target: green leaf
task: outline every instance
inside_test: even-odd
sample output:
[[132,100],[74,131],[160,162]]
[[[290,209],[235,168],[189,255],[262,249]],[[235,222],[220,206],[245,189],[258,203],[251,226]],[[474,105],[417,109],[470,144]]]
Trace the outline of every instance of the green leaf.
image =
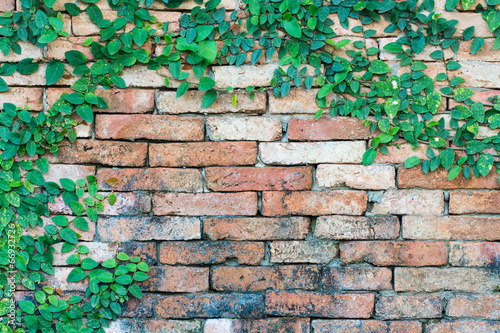
[[94,260],[90,258],[84,258],[82,261],[81,268],[84,270],[91,270],[98,266],[98,263]]
[[131,294],[133,296],[139,299],[143,298],[142,297],[142,292],[139,286],[135,284],[134,284],[129,287],[129,291]]
[[200,80],[198,88],[201,91],[207,91],[211,89],[215,84],[216,83],[212,78],[204,76],[205,77],[201,77]]
[[186,93],[189,88],[189,83],[187,82],[181,82],[178,88],[177,87],[176,98],[178,98],[182,96]]
[[65,57],[69,64],[75,67],[83,65],[86,65],[87,61],[86,57],[82,52],[74,50],[69,51],[65,52]]
[[500,25],[500,11],[496,10],[493,10],[489,12],[485,20],[487,23],[488,27],[491,32],[494,32]]
[[69,282],[78,282],[86,278],[87,273],[79,267],[75,267],[69,274],[67,280]]
[[369,148],[371,149],[366,150],[362,158],[362,163],[363,165],[367,165],[371,164],[374,160],[377,154],[377,150],[373,148]]
[[470,110],[474,119],[478,122],[480,123],[484,122],[485,114],[485,110],[484,105],[480,102],[476,102],[471,106]]
[[9,88],[7,84],[6,83],[3,78],[0,77],[0,92],[4,92],[9,90]]
[[67,227],[60,229],[59,232],[60,237],[67,242],[73,244],[77,244],[78,240],[78,236],[77,235],[73,230]]
[[142,272],[136,272],[135,274],[134,272],[133,278],[135,281],[139,281],[140,282],[144,281],[148,279],[148,275]]
[[474,92],[471,90],[467,88],[459,88],[454,91],[454,100],[458,102],[462,102],[473,96]]
[[72,16],[78,16],[80,13],[80,9],[76,4],[72,3],[65,3],[64,5],[67,12]]
[[113,192],[109,194],[107,198],[110,205],[112,206],[116,203],[117,197],[115,193]]
[[476,37],[472,42],[471,47],[471,55],[473,55],[475,54],[483,47],[484,43],[484,38],[480,37]]
[[89,229],[89,227],[87,221],[82,217],[76,217],[72,222],[75,227],[79,229],[84,231],[88,231]]
[[302,32],[301,28],[296,19],[292,17],[289,21],[286,21],[282,22],[282,24],[286,32],[291,36],[296,38],[300,38],[302,36]]
[[375,74],[382,74],[389,73],[391,70],[389,66],[383,61],[381,60],[376,59],[372,61],[370,65],[369,70]]
[[88,104],[81,104],[83,105],[78,105],[76,109],[77,114],[85,121],[90,124],[92,124],[94,119],[93,112],[91,108]]
[[427,95],[426,100],[426,104],[429,111],[433,114],[435,114],[439,108],[442,102],[442,97],[440,93],[436,91],[433,92]]
[[446,0],[445,7],[446,10],[449,11],[453,11],[456,7],[460,1],[461,0]]
[[464,10],[468,10],[476,1],[477,0],[461,0],[462,6]]
[[385,50],[392,53],[398,53],[403,52],[403,48],[401,44],[397,42],[392,42],[387,44],[382,48]]
[[18,72],[23,75],[27,75],[31,74],[35,72],[39,69],[39,64],[33,62],[33,58],[25,58],[18,63],[17,70]]
[[23,311],[29,314],[34,314],[36,308],[33,302],[25,300],[21,300],[23,301],[19,301],[18,304],[22,311]]
[[118,252],[117,259],[118,259],[122,261],[126,261],[130,260],[129,254],[128,256],[126,253],[120,252],[119,254]]
[[208,90],[204,95],[202,99],[202,108],[207,108],[213,104],[217,98],[217,91],[213,90]]
[[47,65],[46,72],[46,83],[47,85],[51,85],[55,83],[61,79],[64,74],[65,68],[63,63],[57,60],[53,60]]
[[323,98],[327,96],[332,90],[334,86],[334,84],[332,83],[327,83],[327,84],[320,88],[320,89],[317,94],[318,99],[319,98]]
[[449,148],[442,150],[440,155],[441,165],[447,170],[449,170],[451,167],[454,161],[455,157],[455,153],[453,149]]
[[401,102],[399,98],[395,97],[396,98],[388,98],[385,103],[384,108],[386,113],[391,119],[395,117],[397,115]]
[[457,177],[460,173],[462,171],[462,167],[455,165],[449,170],[448,177],[449,181],[451,181]]
[[217,55],[217,44],[215,41],[211,40],[206,40],[199,42],[199,55],[205,59],[205,63],[208,65],[212,64],[215,60]]
[[493,163],[494,159],[492,154],[481,153],[480,157],[478,158],[477,165],[478,170],[481,176],[486,177],[489,173],[493,167]]
[[260,10],[259,1],[257,0],[250,0],[249,3],[249,10],[252,15],[258,15],[260,14]]
[[404,163],[404,167],[407,168],[411,168],[417,165],[421,162],[420,158],[416,156],[412,156],[407,159],[406,160]]

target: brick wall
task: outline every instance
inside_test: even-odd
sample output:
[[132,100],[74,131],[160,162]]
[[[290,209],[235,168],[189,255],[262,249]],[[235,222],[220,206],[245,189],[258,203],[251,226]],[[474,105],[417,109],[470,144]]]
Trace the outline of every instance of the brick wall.
[[[63,146],[59,156],[51,158],[50,180],[97,175],[101,191],[117,191],[117,205],[106,208],[96,225],[82,235],[94,259],[100,262],[120,251],[140,256],[152,266],[151,278],[143,284],[144,300],[127,303],[123,318],[113,324],[108,332],[319,332],[428,332],[500,332],[499,260],[500,252],[500,186],[496,172],[485,178],[448,181],[444,169],[427,176],[417,169],[404,169],[401,164],[414,153],[425,159],[425,147],[415,153],[404,143],[400,149],[391,149],[389,155],[379,156],[373,165],[361,166],[361,159],[372,133],[357,118],[315,118],[314,91],[293,90],[284,100],[267,93],[257,93],[252,101],[245,93],[237,93],[237,106],[231,106],[232,94],[224,95],[208,109],[201,109],[202,93],[194,90],[177,100],[173,89],[163,87],[163,77],[139,65],[123,73],[129,89],[97,92],[108,101],[109,110],[98,110],[94,125],[80,124],[76,144]],[[472,58],[469,54],[470,43],[463,43],[457,55],[445,55],[462,62],[460,71],[448,73],[465,77],[466,86],[482,92],[475,96],[485,102],[490,95],[500,95],[500,52],[492,52],[493,38],[488,38],[482,50]],[[69,72],[54,87],[44,87],[44,64],[37,73],[26,76],[15,74],[4,79],[12,89],[0,95],[0,104],[11,101],[38,111],[46,110],[75,79]],[[276,64],[263,59],[258,66],[223,66],[211,68],[220,87],[268,86]],[[0,59],[14,62],[29,56],[37,60],[64,59],[64,52],[76,46],[60,39],[43,50],[23,44],[23,56],[11,55]],[[65,29],[71,33],[70,40],[80,41],[99,32],[84,13],[77,17],[65,16]],[[67,283],[66,253],[55,257],[56,275],[46,283],[73,293],[82,293],[85,283]],[[477,36],[492,37],[480,15],[470,12],[443,13],[443,17],[459,19],[460,30],[475,24]],[[428,51],[419,56],[431,77],[446,70],[441,63],[433,63]],[[377,25],[378,34],[365,45],[381,47],[395,38]],[[160,21],[172,20],[171,29],[178,30],[179,11],[156,11]],[[384,50],[378,55],[390,64],[395,74],[406,71]],[[52,205],[52,213],[71,214],[61,201]],[[337,33],[361,37],[336,25]],[[0,4],[0,10],[10,10],[13,0]],[[454,101],[444,101],[441,111],[449,110]],[[234,9],[237,3],[227,0],[225,6]],[[161,47],[151,48],[151,52],[161,55]],[[444,7],[444,1],[436,1],[438,8]],[[106,10],[105,0],[98,4]],[[154,9],[164,9],[160,2]]]

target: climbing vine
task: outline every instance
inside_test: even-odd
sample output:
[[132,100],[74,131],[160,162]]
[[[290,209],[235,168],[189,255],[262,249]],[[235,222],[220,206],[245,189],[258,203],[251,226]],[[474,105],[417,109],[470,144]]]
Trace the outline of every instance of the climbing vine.
[[[458,35],[457,20],[448,20],[434,10],[434,0],[381,1],[331,0],[326,6],[322,0],[243,0],[240,8],[229,13],[220,4],[221,0],[195,1],[200,5],[181,15],[179,31],[171,31],[169,22],[159,22],[148,10],[155,0],[106,0],[118,16],[113,20],[105,19],[97,3],[104,0],[83,0],[84,9],[73,3],[65,3],[65,11],[72,16],[87,15],[99,29],[100,38],[87,38],[81,45],[89,48],[94,58],[90,63],[84,53],[74,50],[66,52],[65,59],[78,79],[71,86],[73,93],[64,93],[47,112],[34,113],[6,102],[0,115],[0,147],[2,151],[0,178],[0,271],[0,298],[1,332],[100,332],[121,314],[121,304],[131,297],[142,298],[139,282],[146,280],[149,267],[137,257],[130,257],[123,253],[100,264],[84,256],[90,250],[78,242],[82,231],[89,230],[87,217],[94,224],[106,201],[112,205],[117,200],[114,193],[99,193],[95,176],[80,180],[60,179],[58,183],[44,180],[49,168],[47,155],[58,155],[60,146],[77,139],[75,113],[86,123],[93,123],[93,107],[107,109],[107,102],[96,94],[96,89],[127,88],[121,75],[125,68],[144,63],[153,72],[167,67],[169,75],[164,75],[166,87],[176,86],[176,96],[181,98],[191,87],[203,91],[202,108],[210,107],[221,93],[234,91],[233,87],[219,87],[211,74],[211,66],[227,64],[237,66],[261,61],[278,62],[268,91],[276,97],[285,97],[292,87],[316,89],[317,119],[327,112],[332,116],[352,116],[363,120],[376,133],[363,157],[363,164],[372,164],[377,154],[388,154],[390,146],[408,143],[415,150],[420,146],[427,147],[427,160],[414,156],[404,162],[406,168],[420,166],[425,174],[442,166],[448,171],[450,181],[461,174],[466,178],[487,176],[495,166],[500,174],[500,162],[494,160],[500,150],[500,134],[479,137],[481,127],[496,131],[500,126],[500,101],[497,95],[485,103],[473,99],[474,91],[467,88],[464,78],[441,73],[432,78],[425,74],[426,64],[415,59],[428,47],[434,47],[429,57],[442,62],[448,72],[457,71],[462,65],[444,54],[449,50],[456,55],[461,41],[471,41],[471,55],[478,53],[485,43],[484,37],[475,36],[474,25]],[[5,56],[22,53],[20,41],[32,43],[41,49],[58,38],[70,40],[64,29],[62,13],[52,10],[56,0],[21,0],[19,11],[3,13],[0,18],[0,52]],[[45,284],[48,275],[53,275],[54,244],[62,243],[61,253],[71,253],[66,262],[74,267],[67,278],[68,282],[88,281],[88,287],[83,295],[65,295]],[[385,21],[385,34],[399,33],[394,41],[383,46],[405,70],[401,75],[391,74],[391,67],[378,57],[380,48],[366,46],[364,39],[381,33],[369,26]],[[486,0],[487,7],[477,4],[474,11],[481,14],[494,38],[493,49],[500,49],[500,0]],[[40,64],[29,57],[17,63],[4,62],[0,68],[0,93],[10,89],[2,77],[17,73],[27,75],[38,72]],[[45,72],[46,84],[50,86],[58,82],[66,72],[65,62],[53,60],[47,63]],[[59,215],[50,217],[50,205],[59,201],[68,206],[74,216]],[[458,6],[466,10],[476,4],[474,0],[446,0],[445,10],[452,11]],[[33,294],[13,305],[13,286],[20,284]],[[445,97],[457,101],[450,113],[439,110]],[[354,42],[348,38],[340,39],[342,28],[360,35]],[[25,230],[42,226],[43,233],[33,238]],[[183,1],[162,0],[167,8],[177,8]],[[148,50],[148,44],[161,48],[161,55],[153,56]],[[256,89],[267,90],[263,87],[249,86],[245,89],[253,99]],[[236,94],[231,103],[238,104]]]

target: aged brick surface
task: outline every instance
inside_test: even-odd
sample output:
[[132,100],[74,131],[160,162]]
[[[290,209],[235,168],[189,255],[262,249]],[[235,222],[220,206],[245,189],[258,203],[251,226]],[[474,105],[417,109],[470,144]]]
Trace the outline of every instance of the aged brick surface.
[[282,126],[280,121],[268,118],[256,117],[210,117],[207,121],[207,128],[209,132],[209,136],[211,141],[236,140],[276,141],[279,141],[282,137]]
[[258,318],[262,316],[264,312],[264,296],[255,294],[243,294],[236,293],[232,294],[202,294],[158,296],[155,305],[155,314],[161,318],[180,318],[184,319],[193,318],[218,318],[222,317],[229,318]]
[[463,317],[487,319],[496,320],[500,320],[500,297],[497,295],[454,295],[448,302],[446,310],[446,316],[457,318]]
[[312,167],[293,167],[289,168],[273,167],[267,167],[263,168],[255,167],[212,167],[206,169],[205,174],[208,188],[214,191],[267,191],[300,190],[309,190],[312,186]]
[[365,242],[350,242],[342,244],[340,250],[342,263],[349,264],[360,262],[367,262],[379,266],[438,266],[447,264],[448,254],[446,243],[442,242],[405,242],[383,241],[369,241]]
[[310,333],[310,320],[307,318],[270,318],[268,319],[209,319],[205,322],[204,333],[218,333],[222,332],[229,333],[249,332],[272,333],[286,333],[290,332],[301,333]]
[[454,191],[450,193],[450,214],[471,214],[475,213],[496,214],[500,213],[500,191],[488,191],[484,192],[474,191]]
[[211,142],[189,143],[178,143],[150,144],[149,157],[151,166],[169,166],[176,167],[193,166],[197,167],[204,166],[248,165],[252,165],[256,163],[257,153],[257,146],[255,142]]
[[425,175],[420,168],[410,168],[412,169],[398,168],[398,188],[414,188],[437,189],[500,189],[500,183],[498,179],[498,173],[490,172],[487,177],[483,177],[477,178],[471,175],[470,179],[467,179],[461,174],[452,181],[448,181],[448,171],[442,168]]
[[203,224],[203,230],[205,235],[212,240],[266,240],[289,239],[304,239],[308,232],[310,222],[309,218],[297,217],[269,218],[249,217],[244,218],[211,218],[206,220]]
[[403,190],[391,190],[384,193],[381,201],[374,203],[371,213],[383,215],[391,214],[404,215],[412,215],[419,214],[423,215],[440,214],[444,213],[444,196],[443,192],[439,191]]
[[229,260],[236,259],[241,264],[258,265],[264,258],[264,244],[256,242],[238,242],[220,241],[216,242],[206,241],[199,241],[197,242],[167,242],[161,243],[159,251],[159,259],[161,263],[170,265],[179,264],[214,264],[223,263]]
[[316,225],[314,233],[315,237],[322,238],[327,238],[343,240],[366,239],[393,239],[398,237],[400,227],[398,218],[393,216],[385,217],[343,216],[339,215],[334,215],[330,216],[321,216],[316,219]]
[[343,290],[388,290],[392,289],[392,285],[391,281],[392,277],[392,271],[387,268],[361,267],[342,267],[338,268],[325,268],[323,271],[321,283],[324,289]]
[[357,189],[365,189],[378,190],[394,188],[395,186],[395,170],[393,166],[377,165],[371,165],[367,166],[346,164],[344,165],[334,165],[322,164],[317,166],[316,175],[316,182],[319,187],[324,188],[347,187]]
[[202,141],[204,138],[204,120],[200,117],[184,117],[157,115],[97,115],[95,122],[96,130],[96,138],[101,139],[146,139],[172,141]]
[[[288,139],[291,141],[309,141],[348,140],[365,139],[373,137],[374,135],[367,126],[365,126],[361,120],[350,117],[339,117],[335,118],[321,117],[319,120],[311,119],[291,118],[288,124]],[[280,103],[281,106],[283,104],[279,99]]]
[[191,321],[175,320],[149,319],[145,320],[131,319],[127,319],[123,318],[116,321],[111,322],[110,327],[104,330],[107,333],[119,333],[134,332],[155,333],[163,330],[167,332],[192,333],[201,333],[203,329],[203,323],[198,320]]
[[490,267],[492,268],[500,266],[500,243],[492,242],[470,243],[450,242],[450,250],[449,261],[452,266],[467,266]]
[[287,316],[308,316],[330,318],[368,318],[373,310],[374,304],[374,295],[369,293],[361,294],[328,294],[316,292],[304,292],[298,291],[292,292],[286,291],[276,292],[272,291],[266,293],[265,300],[266,314],[276,316],[276,315]]
[[154,242],[135,242],[125,242],[120,244],[119,248],[119,252],[123,252],[127,254],[132,257],[132,256],[136,256],[146,263],[151,266],[157,264],[157,244]]
[[216,267],[212,270],[211,279],[211,285],[214,290],[221,291],[245,291],[274,289],[301,289],[312,290],[317,288],[319,280],[319,270],[317,266],[293,266],[288,266],[262,267]]
[[25,108],[28,107],[35,111],[43,111],[43,89],[41,88],[12,87],[11,87],[10,86],[8,92],[3,92],[0,96],[0,109],[3,109],[3,104],[8,103],[15,104],[16,106]]
[[486,333],[495,332],[500,330],[500,323],[493,321],[452,321],[444,320],[437,323],[430,324],[426,329],[426,333],[466,333],[470,332],[481,333]]
[[442,308],[441,301],[439,296],[403,295],[405,296],[382,296],[378,298],[376,303],[375,312],[379,318],[384,320],[391,319],[398,319],[409,318],[413,319],[426,318],[441,318]]
[[401,332],[414,333],[421,333],[421,323],[417,321],[389,321],[367,320],[313,320],[312,325],[314,332],[321,333],[339,332],[360,333],[370,332],[373,333],[397,333]]
[[152,266],[149,275],[149,279],[141,283],[142,291],[179,292],[196,292],[207,291],[209,287],[209,268],[180,267],[166,266]]
[[153,191],[188,192],[199,192],[203,191],[202,175],[200,171],[195,169],[155,168],[147,168],[143,169],[133,168],[128,169],[106,168],[100,168],[97,173],[99,188],[103,190],[126,191],[148,190]]
[[367,196],[365,192],[359,191],[337,190],[339,191],[327,191],[323,192],[307,191],[283,192],[276,191],[264,192],[262,196],[262,212],[264,216],[289,215],[322,215],[333,214],[356,215],[361,215],[366,211],[367,203]]
[[336,244],[330,241],[324,240],[319,240],[315,241],[278,241],[272,242],[270,246],[271,262],[276,263],[311,263],[326,264],[328,263],[338,256],[338,249]]

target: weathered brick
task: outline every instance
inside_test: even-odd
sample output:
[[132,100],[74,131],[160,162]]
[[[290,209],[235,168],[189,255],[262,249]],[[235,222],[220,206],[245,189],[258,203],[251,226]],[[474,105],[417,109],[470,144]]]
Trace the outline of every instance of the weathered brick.
[[[82,12],[80,15],[72,17],[73,34],[76,36],[80,36],[99,35],[100,29],[96,24],[92,22],[90,18],[86,12]],[[111,20],[111,21],[115,20],[118,16],[116,11],[110,10],[103,10],[102,13],[103,19]]]
[[[181,98],[176,98],[176,92],[164,91],[158,92],[156,102],[159,113],[179,114],[180,113],[202,113],[207,114],[230,113],[254,113],[259,114],[266,112],[266,94],[258,92],[255,94],[255,98],[251,100],[248,93],[240,93],[240,92],[220,94],[215,102],[209,108],[202,108],[202,99],[205,92],[194,90],[186,92]],[[231,100],[235,94],[237,103],[234,107]]]
[[316,104],[315,97],[318,91],[317,89],[306,90],[300,89],[293,89],[284,97],[275,98],[273,94],[269,94],[269,112],[272,114],[315,114],[319,109]]
[[410,318],[412,319],[429,318],[441,318],[442,308],[441,301],[439,296],[400,295],[396,296],[380,296],[377,300],[375,308],[375,313],[381,320]]
[[102,168],[98,170],[97,176],[99,188],[103,190],[126,191],[135,191],[139,190],[154,191],[185,192],[201,192],[203,188],[201,171],[194,169],[158,168],[131,169]]
[[[46,63],[40,63],[38,71],[37,71],[32,74],[21,74],[18,72],[13,73],[12,75],[7,76],[3,76],[4,81],[6,82],[8,86],[46,86],[46,76],[45,76],[47,65]],[[61,79],[57,81],[54,85],[71,85],[76,81],[77,77],[71,73],[74,71],[72,66],[65,64],[65,71]]]
[[446,309],[446,315],[450,317],[460,318],[461,317],[500,320],[500,295],[453,295],[449,300]]
[[497,270],[468,268],[436,268],[432,267],[416,268],[402,268],[396,267],[394,271],[395,291],[408,292],[425,292],[450,291],[456,291],[480,293],[487,293],[497,290],[500,280],[500,274]]
[[[138,193],[116,192],[116,202],[112,207],[106,199],[103,203],[104,205],[101,215],[138,215],[143,213],[147,213],[151,211],[151,199],[149,195],[145,193]],[[55,198],[55,203],[49,203],[49,210],[54,213],[67,214],[73,214],[72,210],[66,205],[61,196]],[[106,195],[109,193],[101,193]]]
[[257,211],[257,192],[241,192],[239,193],[199,193],[195,194],[177,193],[157,193],[153,195],[154,206],[153,211],[155,215],[186,215],[190,216],[213,215],[238,215],[249,216],[256,215]]
[[[85,241],[90,242],[94,240],[95,233],[96,229],[96,224],[88,218],[84,216],[85,220],[86,220],[89,227],[88,231],[83,231],[77,228],[73,225],[72,221],[76,216],[67,216],[69,224],[67,227],[77,232],[82,236],[79,239],[79,241]],[[34,238],[45,234],[46,230],[45,231],[45,226],[50,225],[54,225],[52,218],[54,216],[48,217],[42,216],[42,226],[37,225],[36,227],[32,228],[22,228],[22,235],[28,235]]]
[[329,333],[333,332],[344,333],[363,333],[367,332],[374,333],[398,333],[402,332],[411,333],[421,333],[421,323],[417,321],[389,321],[367,320],[312,320],[312,326],[315,333]]
[[185,117],[158,115],[97,115],[95,122],[96,139],[144,139],[174,141],[204,141],[204,120],[200,117]]
[[477,333],[489,333],[496,332],[500,331],[500,322],[490,321],[452,321],[444,320],[437,323],[432,323],[426,327],[426,333],[468,333],[472,332]]
[[162,331],[166,332],[187,333],[203,333],[203,323],[198,320],[189,321],[177,320],[168,320],[152,319],[144,320],[120,318],[115,321],[111,321],[109,328],[104,329],[106,333],[128,333],[132,332],[153,333],[157,333]]
[[382,215],[391,214],[403,215],[410,214],[420,214],[424,215],[439,214],[444,214],[444,195],[442,191],[401,190],[389,190],[384,193],[382,199],[378,202],[374,202],[371,212],[373,214],[378,214]]
[[314,292],[299,292],[301,291],[291,292],[286,291],[276,292],[272,291],[266,293],[265,304],[265,311],[267,315],[280,316],[294,316],[307,317],[305,316],[332,318],[369,318],[374,307],[374,295],[369,293],[361,294],[336,294],[336,295]]
[[[154,90],[136,89],[96,89],[95,94],[105,99],[109,107],[105,109],[94,108],[96,112],[103,113],[146,113],[154,111]],[[47,103],[49,107],[58,100],[62,93],[66,92],[70,93],[73,91],[69,88],[49,88],[47,91]]]
[[[465,61],[459,62],[462,66],[457,70],[448,72],[450,79],[454,77],[461,77],[465,80],[467,87],[482,88],[498,88],[498,78],[500,75],[500,64],[493,62],[481,62],[477,61],[473,62]],[[478,75],[479,72],[482,75]]]
[[500,213],[500,191],[454,191],[450,193],[449,210],[450,214],[465,214],[480,213],[491,214]]
[[42,111],[44,107],[43,106],[43,88],[25,87],[9,87],[9,91],[3,92],[0,96],[0,109],[3,109],[3,103],[10,103],[16,105],[17,107],[28,108],[34,111]]
[[307,318],[268,318],[264,319],[249,319],[245,320],[237,319],[209,319],[205,322],[204,333],[237,333],[248,332],[271,333],[287,333],[291,332],[298,333],[310,333],[310,320]]
[[40,283],[40,286],[50,286],[55,289],[59,288],[65,291],[75,291],[84,292],[88,285],[88,281],[87,279],[77,282],[66,282],[70,272],[75,268],[73,267],[55,267],[54,270],[54,275],[46,275],[46,281]]
[[227,262],[225,261],[236,259],[239,264],[258,265],[264,258],[264,247],[263,243],[251,242],[238,242],[220,241],[216,242],[206,241],[198,241],[194,242],[165,242],[160,245],[160,256],[159,258],[161,263],[170,265],[179,264],[217,264]]
[[374,160],[374,164],[401,164],[405,162],[409,157],[416,156],[423,160],[428,159],[426,155],[427,146],[420,144],[417,149],[418,150],[413,150],[410,144],[402,141],[398,141],[396,145],[392,145],[388,146],[388,151],[389,153],[385,155],[380,153],[377,154]]
[[[152,88],[165,88],[165,77],[170,77],[169,88],[177,88],[182,81],[174,79],[172,74],[166,66],[162,67],[156,71],[150,70],[144,65],[136,64],[131,67],[125,67],[122,72],[121,76],[124,80],[127,87]],[[198,82],[198,79],[194,77],[193,70],[183,65],[180,69],[187,72],[190,74],[189,81],[193,83],[189,86],[194,88]]]
[[460,43],[459,49],[457,55],[457,61],[474,61],[478,60],[485,61],[490,61],[495,62],[500,61],[500,57],[498,53],[494,48],[494,39],[485,39],[482,48],[478,52],[471,56],[471,50],[472,40],[468,41],[464,41]]
[[[80,254],[80,258],[83,260],[85,258],[91,258],[97,262],[101,263],[108,259],[116,256],[118,248],[117,244],[104,243],[98,242],[82,242],[78,244],[88,246],[89,252],[85,254]],[[62,254],[61,250],[63,243],[59,243],[52,246],[55,248],[53,266],[68,266],[66,261],[70,255],[77,253],[77,247],[73,250]]]
[[500,267],[500,243],[492,242],[470,243],[451,242],[450,245],[449,261],[452,266],[471,266]]
[[263,295],[233,293],[235,294],[198,294],[158,296],[155,306],[155,314],[161,318],[218,318],[222,317],[227,318],[257,318],[262,317],[264,310],[264,299]]
[[339,190],[333,191],[306,191],[284,192],[274,191],[262,193],[262,214],[265,216],[288,215],[312,215],[314,216],[340,214],[349,215],[361,215],[366,211],[367,205],[367,194],[361,191]]
[[270,246],[271,262],[274,263],[311,263],[326,264],[338,257],[338,249],[336,244],[327,240],[313,240],[309,241],[273,241]]
[[15,9],[15,0],[5,0],[4,2],[0,4],[0,12],[14,11]]
[[36,46],[35,44],[18,40],[17,42],[21,48],[22,51],[20,55],[11,51],[6,57],[2,52],[2,56],[0,59],[0,63],[7,62],[19,62],[26,58],[33,58],[33,60],[37,62],[43,59],[43,49]]
[[143,318],[152,317],[153,313],[152,307],[153,303],[154,295],[148,294],[144,294],[142,299],[132,298],[122,304],[122,312],[121,316],[131,318]]
[[338,142],[290,143],[260,143],[259,146],[260,159],[264,164],[285,165],[308,164],[331,163],[361,163],[362,156],[366,149],[364,141],[340,141]]
[[339,268],[333,267],[331,268],[324,268],[323,271],[321,283],[323,289],[348,290],[388,290],[392,289],[392,271],[387,268],[365,267],[341,267]]
[[333,215],[331,216],[321,216],[317,218],[314,232],[314,236],[318,238],[325,238],[346,240],[365,239],[393,239],[399,236],[400,227],[398,218],[394,216],[382,217],[346,216]]
[[50,182],[50,181],[58,183],[61,178],[67,178],[75,181],[79,179],[85,179],[89,175],[95,175],[96,166],[78,165],[56,164],[51,164],[48,171],[44,176],[45,181]]
[[310,223],[310,219],[301,217],[267,218],[259,217],[246,217],[242,218],[215,218],[207,219],[203,224],[203,230],[210,240],[268,240],[291,239],[305,239],[308,233]]
[[214,191],[260,191],[305,190],[310,190],[312,186],[312,167],[292,167],[288,168],[278,167],[213,167],[204,169],[208,188]]
[[211,277],[211,285],[214,290],[221,291],[248,291],[274,289],[302,289],[311,290],[316,289],[318,285],[320,272],[317,266],[307,266],[284,266],[244,267],[213,267]]
[[201,224],[199,218],[179,217],[166,216],[162,217],[139,216],[137,217],[100,217],[98,223],[99,226],[98,231],[101,240],[112,242],[119,241],[121,242],[133,240],[141,241],[152,240],[188,240],[201,238],[200,228]]
[[416,188],[414,187],[429,189],[500,189],[500,183],[498,179],[499,175],[494,172],[490,172],[487,177],[481,177],[477,178],[473,175],[467,180],[461,173],[458,177],[451,181],[448,180],[448,171],[443,168],[440,168],[433,172],[426,174],[419,168],[412,168],[408,169],[404,168],[398,168],[398,187],[401,188]]
[[500,240],[500,218],[496,217],[482,216],[404,216],[402,224],[403,237],[407,239],[425,239],[454,240],[458,239],[465,240]]
[[340,249],[341,259],[343,263],[348,264],[363,262],[367,262],[379,266],[435,266],[446,265],[448,258],[448,250],[445,242],[404,242],[382,241],[369,241],[367,242],[350,242],[341,244]]
[[157,244],[154,242],[125,242],[119,244],[119,251],[127,254],[132,257],[132,256],[136,256],[146,263],[151,266],[156,265],[158,261],[157,254]]
[[149,156],[151,166],[171,166],[175,167],[186,166],[213,166],[236,165],[254,165],[257,161],[257,146],[255,142],[246,142],[210,142],[188,143],[178,143],[150,144]]
[[143,291],[156,292],[190,292],[188,293],[207,291],[209,287],[209,267],[201,268],[164,266],[153,266],[148,274],[149,278],[140,284]]
[[[340,140],[346,140],[367,139],[376,135],[376,133],[372,133],[369,127],[365,126],[362,120],[352,117],[336,117],[332,118],[328,117],[322,117],[317,120],[312,119],[291,118],[288,124],[288,139],[291,141],[317,141]],[[308,95],[313,95],[310,91]]]
[[457,29],[453,36],[456,37],[463,37],[463,31],[472,25],[475,27],[474,32],[474,36],[479,37],[493,37],[493,33],[488,29],[487,21],[483,20],[480,13],[456,12],[451,12],[443,11],[440,17],[444,18],[448,20],[456,20],[459,22],[453,27]]
[[227,116],[223,117],[210,117],[207,121],[207,127],[210,140],[214,141],[231,140],[245,140],[268,141],[279,141],[282,137],[282,128],[281,121],[274,119],[259,117],[244,117]]
[[60,150],[58,156],[54,156],[50,154],[46,156],[50,163],[78,164],[82,163],[95,164],[99,164],[115,166],[144,166],[146,162],[148,144],[144,143],[109,141],[85,140],[78,140],[74,143],[67,142],[60,146]]
[[394,188],[395,186],[395,170],[393,166],[387,165],[370,165],[366,166],[360,165],[318,165],[316,172],[316,182],[318,186],[323,188],[346,187],[358,189],[371,189],[376,190]]

